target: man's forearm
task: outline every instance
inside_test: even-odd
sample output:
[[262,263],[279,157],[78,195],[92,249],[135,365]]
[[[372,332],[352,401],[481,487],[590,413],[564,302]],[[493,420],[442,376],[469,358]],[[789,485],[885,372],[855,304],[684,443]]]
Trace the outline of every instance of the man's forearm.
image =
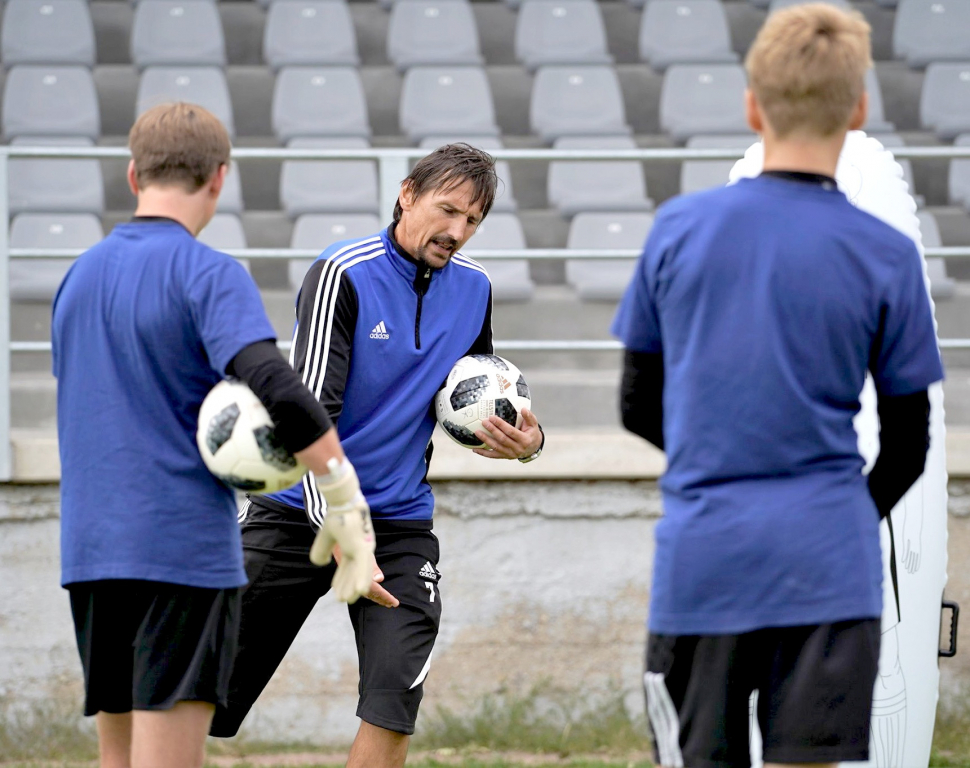
[[881,517],[886,517],[923,472],[929,445],[929,419],[930,409],[927,390],[908,395],[898,396],[879,396],[878,411],[880,419],[880,453],[868,477],[868,488]]
[[625,354],[620,394],[620,405],[622,422],[625,428],[642,437],[664,451],[662,396],[664,380],[663,358],[661,353],[650,353],[632,352],[628,350]]

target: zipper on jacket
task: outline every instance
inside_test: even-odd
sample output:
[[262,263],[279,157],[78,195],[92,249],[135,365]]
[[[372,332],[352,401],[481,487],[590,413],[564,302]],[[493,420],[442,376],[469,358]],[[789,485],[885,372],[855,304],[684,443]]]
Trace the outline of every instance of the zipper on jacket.
[[424,274],[418,273],[415,278],[414,286],[417,296],[417,300],[415,322],[415,343],[416,349],[421,350],[421,344],[420,327],[424,295],[428,289],[430,282],[432,271],[430,268],[425,268]]

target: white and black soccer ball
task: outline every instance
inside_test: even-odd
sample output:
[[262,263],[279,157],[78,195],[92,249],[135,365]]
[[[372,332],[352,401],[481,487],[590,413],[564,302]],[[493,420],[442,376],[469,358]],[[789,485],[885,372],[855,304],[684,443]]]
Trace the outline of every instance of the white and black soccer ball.
[[204,462],[209,470],[225,483],[239,490],[257,493],[268,493],[288,488],[300,480],[307,470],[302,464],[279,443],[274,431],[274,423],[265,407],[247,385],[239,381],[224,380],[216,385],[205,398],[200,409],[197,433],[197,444]]
[[454,441],[467,448],[475,448],[484,446],[474,433],[482,428],[482,421],[492,415],[498,416],[513,426],[520,426],[522,408],[531,408],[531,394],[523,375],[514,364],[496,355],[477,354],[461,358],[455,365],[435,397],[435,410],[437,419],[442,428]]

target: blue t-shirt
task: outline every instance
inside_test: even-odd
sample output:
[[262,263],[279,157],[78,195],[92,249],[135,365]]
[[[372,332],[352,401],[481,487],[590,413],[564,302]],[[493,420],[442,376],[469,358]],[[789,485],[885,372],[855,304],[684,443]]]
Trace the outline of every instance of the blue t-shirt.
[[246,582],[233,491],[206,470],[195,441],[199,408],[206,394],[222,377],[231,358],[251,343],[275,338],[257,289],[244,268],[233,259],[198,242],[182,225],[170,220],[152,218],[119,225],[102,241],[77,259],[55,296],[52,327],[53,371],[58,380],[58,425],[61,468],[61,534],[62,584],[103,579],[141,579],[212,588],[238,587]]
[[879,394],[902,395],[924,390],[943,375],[919,253],[910,239],[850,203],[832,187],[763,176],[730,186],[675,199],[661,208],[611,330],[631,351],[663,353],[665,372],[663,403],[667,471],[661,481],[665,515],[657,525],[650,631],[669,634],[726,634],[773,626],[791,626],[878,617],[881,612],[881,566],[877,511],[870,496],[852,422],[868,367]]

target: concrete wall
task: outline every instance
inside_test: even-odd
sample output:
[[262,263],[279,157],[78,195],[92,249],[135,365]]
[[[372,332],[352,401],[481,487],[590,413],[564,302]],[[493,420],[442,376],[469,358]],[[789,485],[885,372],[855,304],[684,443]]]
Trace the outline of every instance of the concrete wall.
[[[523,694],[542,682],[574,701],[594,702],[622,690],[631,713],[643,711],[639,686],[655,522],[660,512],[659,493],[651,481],[470,482],[450,481],[437,483],[436,532],[442,543],[443,623],[426,689],[425,713],[440,704],[456,712],[469,711],[488,694]],[[58,587],[58,507],[56,486],[0,486],[0,704],[22,708],[33,703],[80,706],[81,682],[66,593]],[[345,608],[325,597],[314,612],[244,727],[249,736],[272,740],[347,741],[355,732],[357,670],[353,639]],[[970,483],[952,482],[951,487],[949,596],[970,611]],[[959,656],[941,660],[943,704],[949,707],[970,703],[970,622],[964,620]]]

